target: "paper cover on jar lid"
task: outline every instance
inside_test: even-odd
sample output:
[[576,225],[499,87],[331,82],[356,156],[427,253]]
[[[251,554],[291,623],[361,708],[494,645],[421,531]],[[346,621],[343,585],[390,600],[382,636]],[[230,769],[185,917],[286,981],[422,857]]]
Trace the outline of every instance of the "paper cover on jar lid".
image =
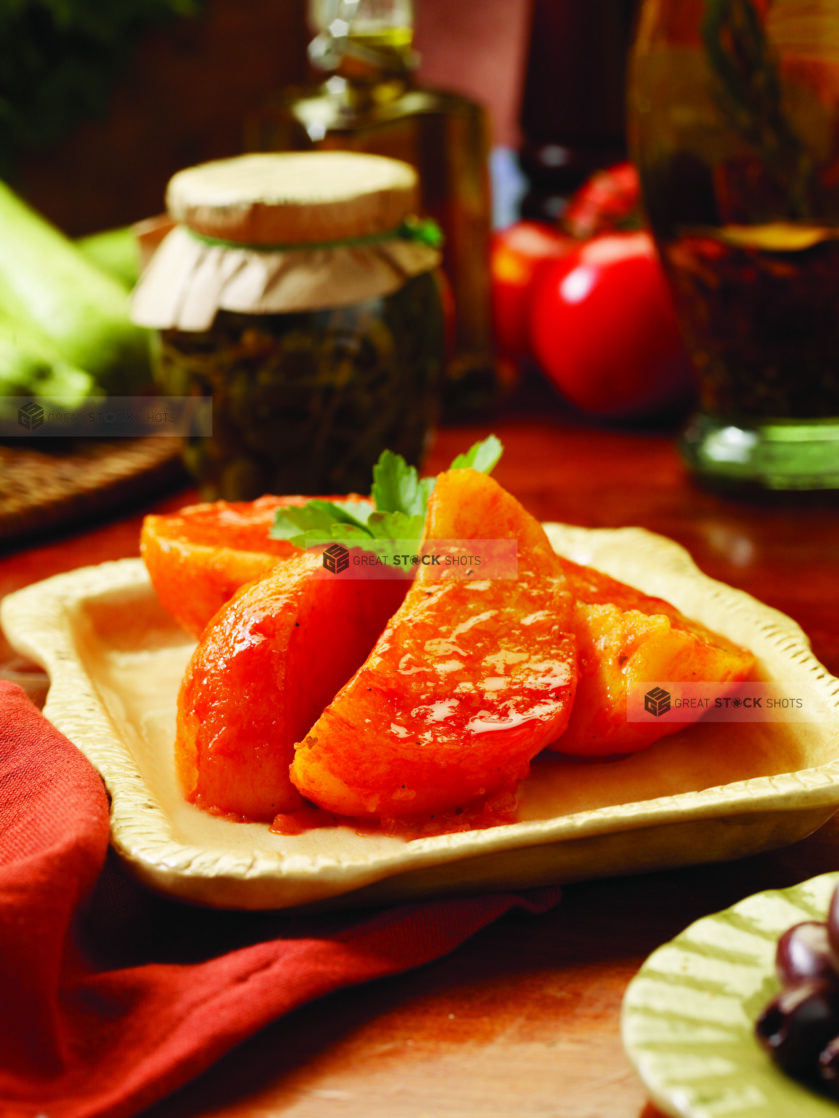
[[132,318],[139,324],[156,329],[208,330],[219,310],[258,314],[298,312],[348,305],[391,294],[409,278],[437,267],[441,259],[437,247],[415,237],[411,221],[416,194],[416,175],[412,167],[394,160],[351,153],[314,152],[291,155],[247,156],[206,164],[180,172],[170,181],[166,203],[179,223],[166,237],[144,271],[132,297]]
[[248,313],[286,313],[349,305],[395,293],[410,277],[433,269],[440,263],[439,251],[422,243],[397,239],[370,245],[269,251],[219,246],[199,240],[179,225],[163,240],[132,294],[131,316],[137,324],[158,329],[204,330],[210,327],[218,310]]

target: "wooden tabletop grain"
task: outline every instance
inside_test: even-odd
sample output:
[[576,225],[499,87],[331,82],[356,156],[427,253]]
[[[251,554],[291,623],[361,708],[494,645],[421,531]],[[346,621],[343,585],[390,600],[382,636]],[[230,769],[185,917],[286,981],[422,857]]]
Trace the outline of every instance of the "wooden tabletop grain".
[[[839,828],[834,820],[792,847],[728,863],[568,885],[559,906],[543,917],[512,915],[489,927],[451,955],[414,973],[331,996],[275,1023],[215,1065],[207,1074],[147,1112],[147,1118],[363,1118],[537,1118],[657,1118],[620,1044],[619,1019],[625,987],[649,953],[691,922],[765,888],[788,886],[839,866]],[[494,475],[538,517],[591,527],[639,525],[680,541],[705,573],[747,591],[794,618],[809,636],[816,656],[834,674],[839,674],[839,504],[798,498],[781,503],[717,496],[695,487],[682,470],[671,434],[587,428],[549,414],[505,418],[489,426],[443,429],[432,448],[427,470],[438,469],[477,438],[495,429],[507,450]],[[48,575],[90,563],[136,554],[142,508],[134,506],[121,515],[13,549],[0,545],[0,595]],[[156,508],[176,508],[194,496],[186,491],[170,493]],[[0,666],[23,668],[0,638]]]

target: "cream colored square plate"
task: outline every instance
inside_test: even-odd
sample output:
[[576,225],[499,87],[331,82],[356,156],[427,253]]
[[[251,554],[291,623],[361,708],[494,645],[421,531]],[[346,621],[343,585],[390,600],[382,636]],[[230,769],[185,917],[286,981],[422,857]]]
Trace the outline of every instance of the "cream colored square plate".
[[804,634],[789,618],[700,573],[684,550],[671,541],[634,528],[593,530],[547,525],[556,550],[671,601],[685,613],[754,650],[762,677],[776,681],[779,693],[804,697],[824,712],[818,723],[745,722],[700,725],[666,738],[647,751],[623,759],[589,763],[542,755],[524,784],[518,822],[505,826],[413,840],[357,833],[350,827],[321,828],[296,836],[274,836],[265,825],[238,823],[208,815],[182,800],[175,780],[173,750],[176,691],[193,644],[159,607],[140,559],[123,560],[60,575],[12,594],[2,602],[2,624],[13,647],[43,665],[52,680],[44,713],[85,753],[101,773],[112,797],[112,837],[115,848],[146,884],[182,898],[219,907],[259,909],[308,905],[381,903],[403,898],[531,886],[740,857],[793,842],[815,830],[839,808],[839,682],[814,659]]

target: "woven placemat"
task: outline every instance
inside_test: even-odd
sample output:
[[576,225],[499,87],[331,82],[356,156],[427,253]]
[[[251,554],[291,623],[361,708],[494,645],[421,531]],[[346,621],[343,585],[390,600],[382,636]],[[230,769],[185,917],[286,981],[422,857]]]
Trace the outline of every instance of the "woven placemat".
[[37,445],[16,439],[0,446],[0,547],[58,527],[75,527],[114,510],[119,505],[143,498],[186,480],[186,474],[181,461],[179,440],[154,436],[139,439],[50,441],[42,440]]

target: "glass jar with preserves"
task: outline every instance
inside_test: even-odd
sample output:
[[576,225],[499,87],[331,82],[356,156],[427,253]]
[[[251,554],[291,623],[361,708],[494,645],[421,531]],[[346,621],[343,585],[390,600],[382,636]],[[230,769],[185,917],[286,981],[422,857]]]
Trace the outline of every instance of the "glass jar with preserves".
[[203,396],[212,398],[212,433],[187,437],[183,456],[205,499],[249,500],[264,493],[327,494],[369,490],[372,468],[384,448],[419,466],[436,420],[443,356],[443,314],[437,272],[440,260],[436,227],[416,217],[417,177],[413,168],[397,160],[353,153],[313,152],[246,155],[199,165],[177,173],[168,184],[165,202],[175,225],[156,250],[133,293],[132,314],[136,322],[158,330],[158,386],[171,397]]

